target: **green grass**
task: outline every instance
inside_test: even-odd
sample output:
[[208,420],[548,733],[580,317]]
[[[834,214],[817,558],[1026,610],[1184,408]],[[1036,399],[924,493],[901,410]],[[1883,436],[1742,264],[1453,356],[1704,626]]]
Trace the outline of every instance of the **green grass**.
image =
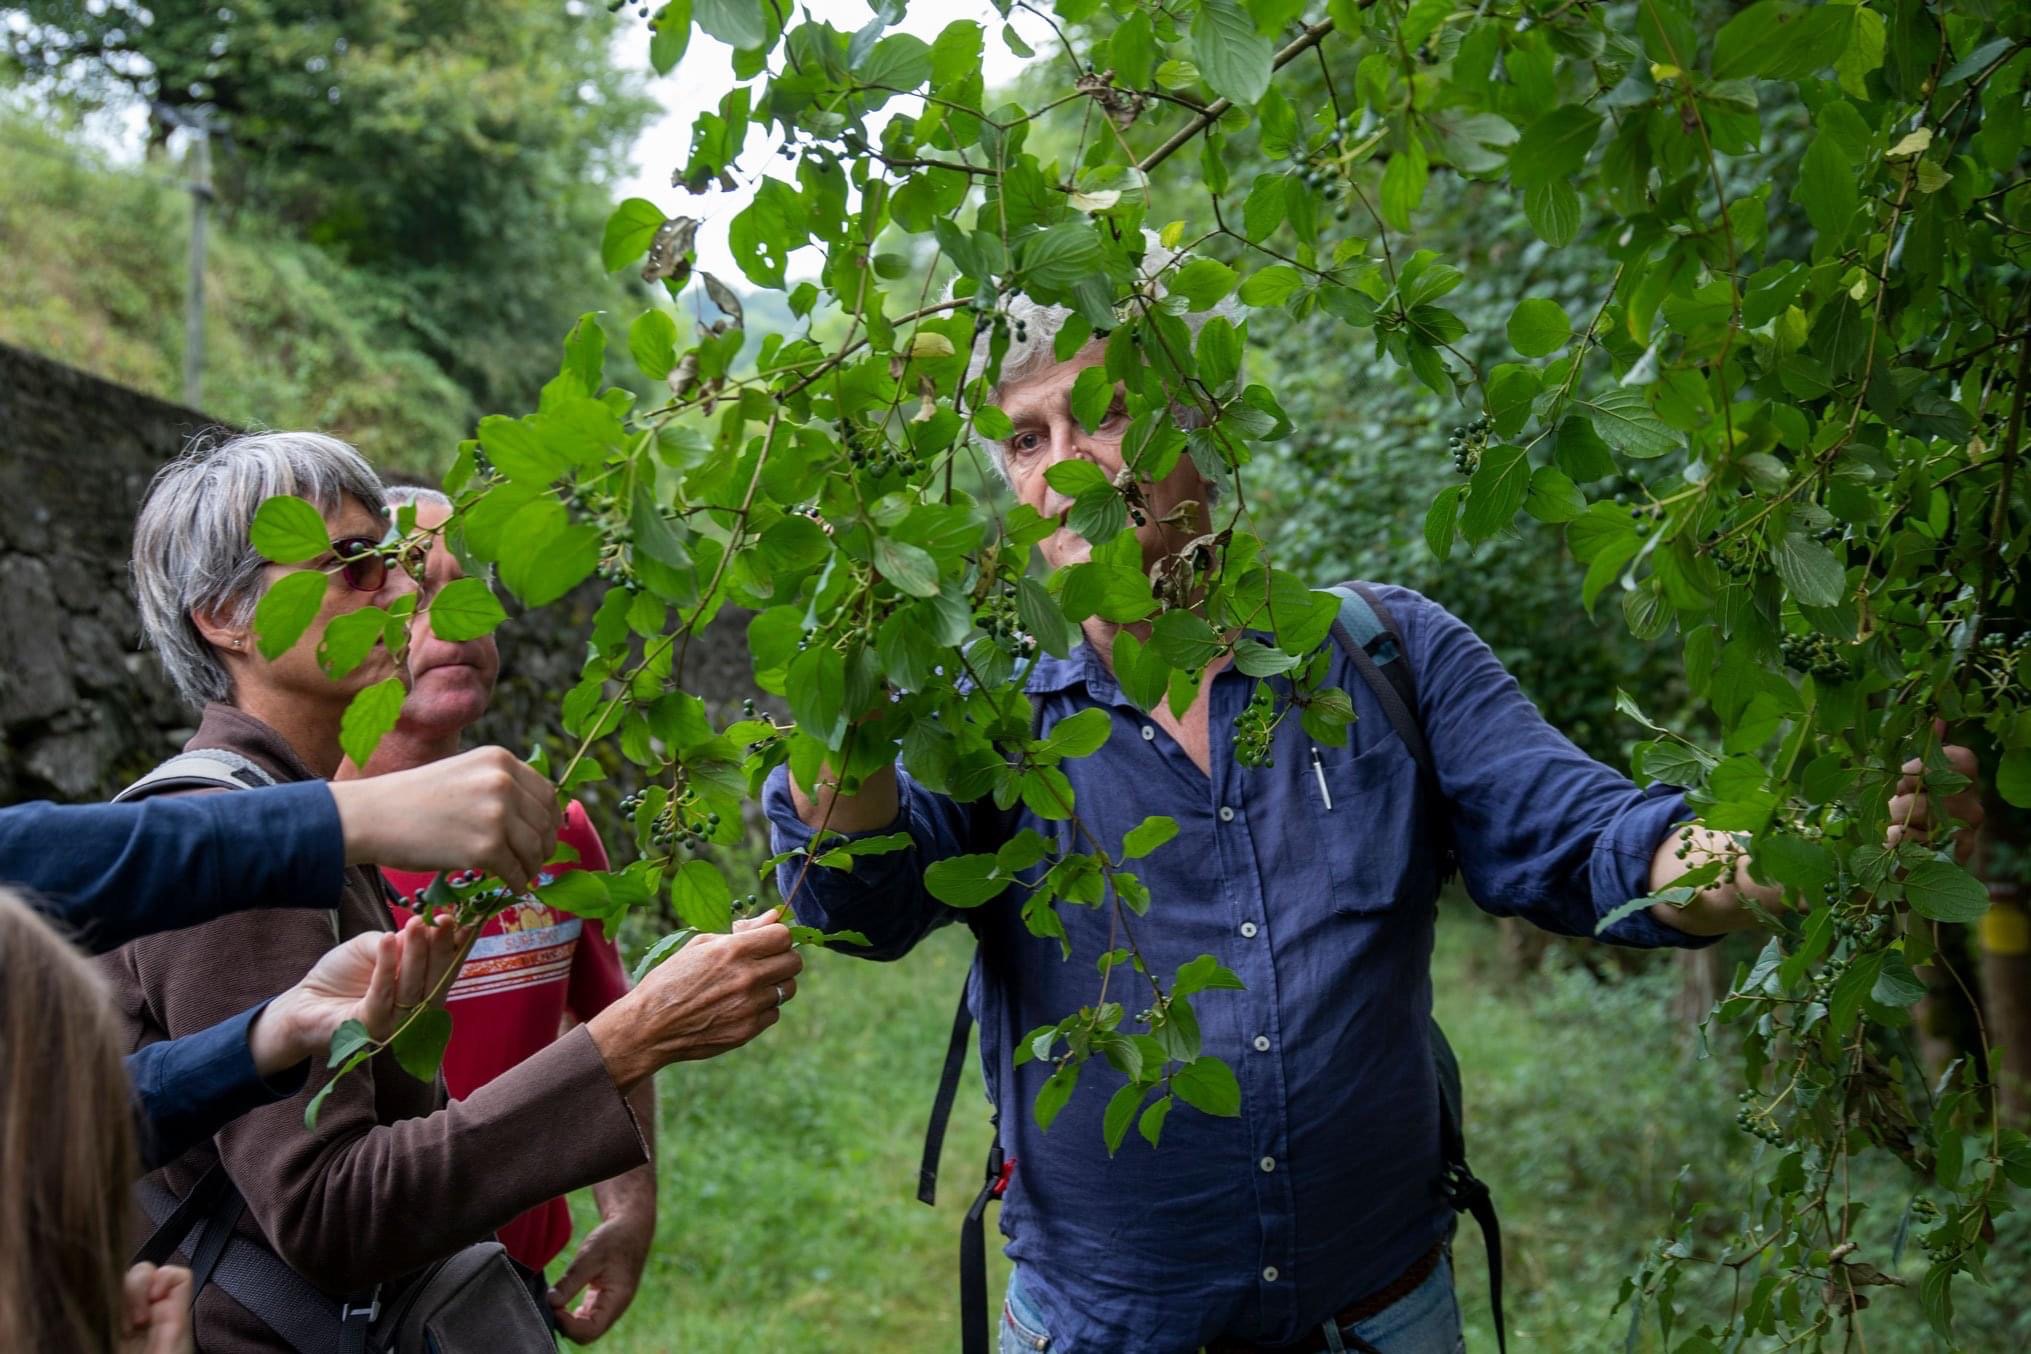
[[[938,934],[902,963],[882,966],[819,953],[786,1022],[755,1045],[712,1063],[680,1066],[661,1075],[661,1207],[657,1245],[635,1307],[599,1348],[619,1354],[742,1349],[942,1354],[956,1347],[958,1221],[974,1190],[987,1129],[977,1070],[970,1064],[947,1147],[940,1206],[927,1210],[913,1199],[920,1140],[971,938],[957,927]],[[1498,1195],[1505,1232],[1512,1351],[1620,1350],[1629,1321],[1612,1310],[1621,1280],[1669,1228],[1669,1189],[1683,1164],[1696,1197],[1739,1202],[1752,1143],[1732,1129],[1733,1099],[1720,1062],[1692,1063],[1664,1013],[1677,977],[1667,961],[1635,976],[1602,981],[1555,952],[1546,971],[1515,980],[1499,969],[1494,929],[1469,908],[1447,909],[1434,966],[1440,1013],[1464,1065],[1472,1158]],[[1997,1288],[1956,1287],[1965,1349],[2024,1349],[2031,1334],[2012,1310],[2025,1273],[2026,1233],[2021,1213],[2006,1219],[1996,1253]],[[1905,1260],[1913,1289],[1883,1292],[1864,1323],[1869,1354],[1911,1354],[1936,1349],[1916,1305],[1916,1262]],[[1457,1267],[1471,1350],[1493,1350],[1479,1237],[1469,1223],[1460,1236]],[[1006,1268],[990,1235],[996,1309]],[[1637,1349],[1658,1350],[1654,1321],[1646,1319]],[[593,1214],[584,1194],[574,1200],[582,1231]]]
[[[473,412],[471,399],[429,359],[399,337],[396,321],[411,299],[391,284],[351,270],[316,247],[253,215],[213,211],[208,234],[205,367],[202,412],[239,426],[312,427],[354,440],[375,463],[425,471],[446,465]],[[126,169],[99,164],[76,143],[0,106],[0,281],[0,339],[180,403],[190,212],[188,194],[173,182],[181,167],[171,162]]]

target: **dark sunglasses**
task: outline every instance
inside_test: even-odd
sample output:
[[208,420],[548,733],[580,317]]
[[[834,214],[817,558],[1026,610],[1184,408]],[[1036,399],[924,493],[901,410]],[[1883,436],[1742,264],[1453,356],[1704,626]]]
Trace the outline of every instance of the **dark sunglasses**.
[[412,541],[349,537],[333,542],[335,566],[349,588],[359,592],[377,593],[386,586],[388,565],[393,562],[420,585],[424,582],[428,558],[428,544]]

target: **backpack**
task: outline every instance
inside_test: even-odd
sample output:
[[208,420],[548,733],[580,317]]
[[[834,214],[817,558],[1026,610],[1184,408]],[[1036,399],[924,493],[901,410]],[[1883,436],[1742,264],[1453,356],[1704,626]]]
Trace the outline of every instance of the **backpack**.
[[[299,1354],[555,1354],[548,1312],[499,1242],[474,1243],[423,1269],[395,1303],[382,1304],[379,1285],[365,1293],[335,1299],[311,1284],[258,1239],[236,1230],[246,1202],[220,1162],[214,1162],[182,1200],[152,1178],[136,1182],[136,1199],[155,1227],[132,1260],[164,1265],[180,1250],[191,1258],[193,1308],[205,1286],[212,1282]],[[118,793],[115,803],[186,790],[262,788],[276,782],[253,761],[229,750],[211,749],[177,754]],[[330,914],[336,939],[337,910]]]
[[[1418,700],[1401,633],[1387,609],[1365,584],[1349,583],[1329,589],[1342,600],[1332,632],[1418,766],[1422,792],[1436,799],[1440,794],[1435,765],[1416,712]],[[1440,1103],[1441,1190],[1454,1212],[1472,1215],[1482,1231],[1487,1256],[1490,1299],[1499,1352],[1507,1354],[1502,1299],[1502,1254],[1499,1222],[1488,1187],[1470,1169],[1466,1154],[1461,1074],[1456,1056],[1435,1017],[1430,1023],[1430,1039]],[[987,1319],[985,1209],[1005,1193],[1016,1161],[1005,1158],[997,1137],[988,1152],[984,1184],[964,1216],[960,1246],[962,1354],[986,1354]],[[962,987],[925,1139],[917,1196],[922,1203],[933,1204],[943,1142],[967,1053],[974,1018]],[[1441,847],[1440,881],[1456,872],[1457,862],[1449,838]]]

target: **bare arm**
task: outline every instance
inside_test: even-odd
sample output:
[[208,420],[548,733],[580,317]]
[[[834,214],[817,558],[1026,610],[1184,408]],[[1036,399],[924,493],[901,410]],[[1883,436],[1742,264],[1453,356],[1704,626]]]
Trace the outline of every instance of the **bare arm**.
[[860,791],[852,795],[841,794],[829,765],[821,771],[817,798],[808,795],[792,776],[790,780],[791,795],[800,819],[808,826],[846,833],[873,831],[890,827],[901,809],[896,770],[892,762],[875,770],[863,778]]

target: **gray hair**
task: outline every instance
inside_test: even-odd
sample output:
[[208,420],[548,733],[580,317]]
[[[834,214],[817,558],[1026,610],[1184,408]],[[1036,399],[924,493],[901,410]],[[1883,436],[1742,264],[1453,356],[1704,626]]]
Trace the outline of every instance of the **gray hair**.
[[316,432],[284,431],[229,435],[214,431],[200,434],[152,480],[136,522],[131,573],[143,630],[180,694],[195,705],[230,697],[228,673],[193,621],[193,612],[217,614],[239,626],[250,621],[260,596],[264,560],[249,542],[250,525],[262,501],[277,495],[301,496],[328,514],[352,497],[374,513],[386,515],[385,493],[379,477],[350,444]]
[[437,489],[425,486],[405,483],[395,483],[384,486],[385,503],[391,512],[405,505],[430,505],[450,511],[455,507],[449,496]]
[[[1008,320],[1012,332],[992,396],[1015,384],[1034,378],[1057,363],[1055,344],[1057,336],[1073,312],[1069,307],[1040,304],[1020,292],[1002,296],[998,309]],[[1137,271],[1137,287],[1154,295],[1168,294],[1163,275],[1191,260],[1191,254],[1164,246],[1155,230],[1143,229],[1145,251]],[[1231,295],[1205,311],[1189,311],[1181,318],[1195,341],[1204,324],[1215,315],[1237,325],[1245,317]],[[1011,482],[1007,469],[1005,444],[1001,441],[979,437],[1003,482]],[[976,344],[966,377],[968,385],[985,374],[989,361],[986,347]],[[1175,409],[1179,427],[1197,427],[1200,412],[1192,406]],[[1217,498],[1221,485],[1208,479],[1206,487],[1208,500]],[[1023,332],[1024,338],[1017,342],[1012,333]]]

